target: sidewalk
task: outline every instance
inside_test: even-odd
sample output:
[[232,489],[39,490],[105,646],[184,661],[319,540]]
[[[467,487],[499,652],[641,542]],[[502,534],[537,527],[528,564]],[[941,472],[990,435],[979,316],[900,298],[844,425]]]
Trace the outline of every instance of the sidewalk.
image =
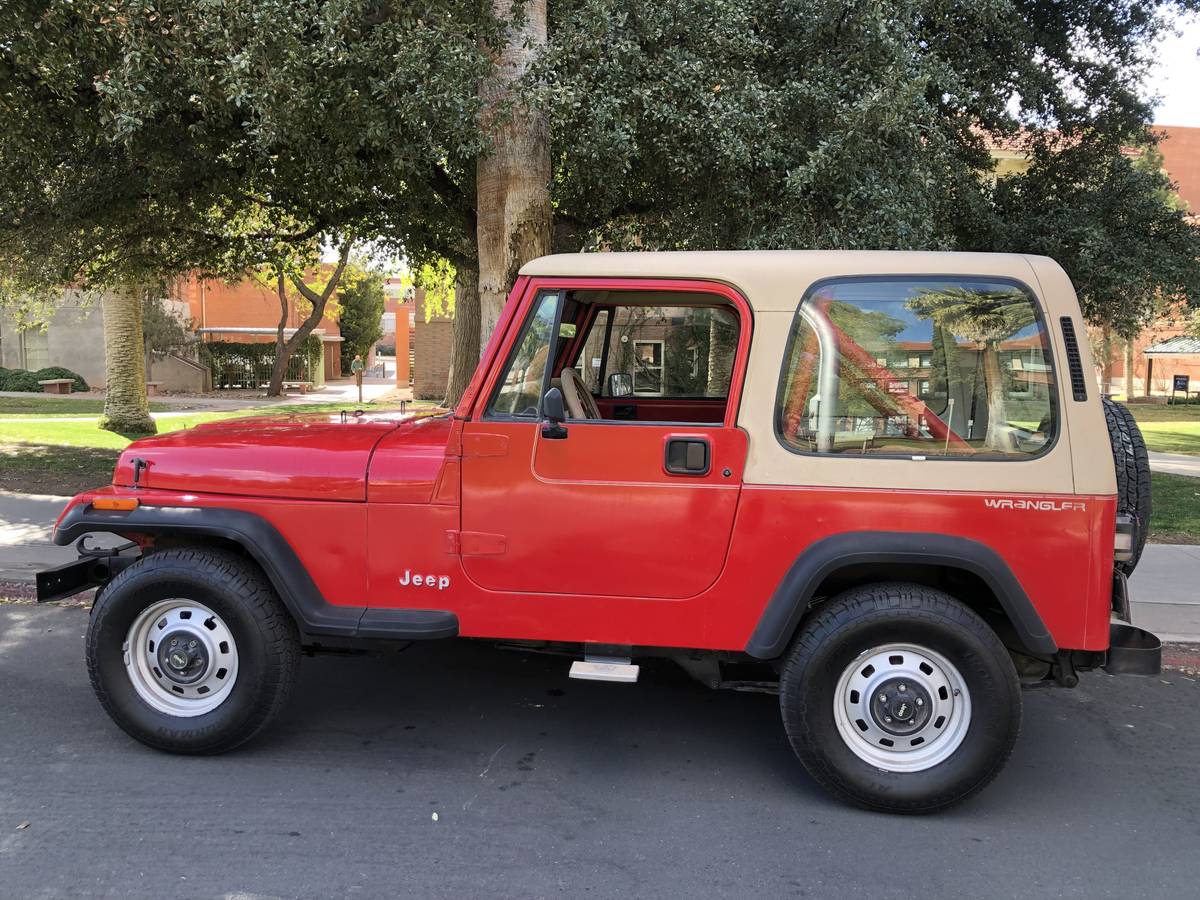
[[[234,396],[223,396],[218,392],[203,396],[160,395],[151,399],[152,403],[177,407],[169,412],[155,412],[151,415],[156,418],[200,411],[224,411],[257,408],[268,410],[273,406],[288,405],[339,403],[353,404],[358,402],[357,387],[352,379],[341,379],[327,382],[323,389],[305,394],[290,394],[275,399],[260,395],[238,394]],[[0,410],[3,410],[3,398],[29,398],[62,400],[87,399],[103,400],[103,393],[95,392],[55,395],[0,391]],[[398,388],[393,379],[365,378],[363,388],[363,402],[371,402]],[[411,400],[411,390],[406,387],[399,394],[399,398]],[[54,417],[60,420],[67,418],[89,419],[97,416]],[[22,420],[29,421],[30,417],[22,416]]]
[[[1134,623],[1153,632],[1166,641],[1200,644],[1200,545],[1149,544],[1130,583]],[[77,557],[73,548],[54,545],[51,541],[52,525],[68,498],[43,495],[26,495],[0,491],[0,581],[32,582],[38,570],[71,561]],[[97,543],[119,544],[117,537],[97,536]]]
[[1148,451],[1151,471],[1200,478],[1200,456],[1181,454],[1171,454]]

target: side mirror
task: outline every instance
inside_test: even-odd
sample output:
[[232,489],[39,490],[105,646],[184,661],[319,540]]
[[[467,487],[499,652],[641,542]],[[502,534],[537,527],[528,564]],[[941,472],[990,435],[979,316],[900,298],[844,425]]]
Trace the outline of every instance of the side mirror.
[[561,389],[554,387],[548,390],[544,396],[542,405],[543,413],[542,436],[553,441],[567,438],[568,432],[563,423],[566,419],[565,405]]
[[621,397],[633,394],[633,379],[631,374],[627,373],[614,373],[609,375],[608,381],[609,391],[609,396],[614,397]]

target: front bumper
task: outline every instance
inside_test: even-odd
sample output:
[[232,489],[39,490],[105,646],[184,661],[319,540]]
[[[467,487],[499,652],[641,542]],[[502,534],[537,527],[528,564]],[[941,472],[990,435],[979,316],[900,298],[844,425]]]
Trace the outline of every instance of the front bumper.
[[64,599],[94,587],[103,586],[124,568],[136,561],[140,556],[140,549],[136,543],[130,542],[114,548],[88,548],[85,536],[76,543],[76,548],[80,555],[77,560],[36,573],[36,593],[38,603]]

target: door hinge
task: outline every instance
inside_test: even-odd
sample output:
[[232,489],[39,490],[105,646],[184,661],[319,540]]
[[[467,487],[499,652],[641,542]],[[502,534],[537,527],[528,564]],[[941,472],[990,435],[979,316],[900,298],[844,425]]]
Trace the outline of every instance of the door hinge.
[[465,556],[477,556],[500,555],[506,552],[506,539],[504,535],[475,532],[464,532],[449,529],[446,533],[446,553]]

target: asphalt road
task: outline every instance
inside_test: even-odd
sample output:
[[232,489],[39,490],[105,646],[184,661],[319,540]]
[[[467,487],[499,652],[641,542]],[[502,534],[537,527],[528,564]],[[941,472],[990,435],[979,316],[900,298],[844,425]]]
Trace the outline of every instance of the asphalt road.
[[1200,685],[1174,672],[1154,680],[1087,675],[1080,689],[1026,692],[1023,735],[1007,769],[984,794],[959,809],[933,817],[899,818],[847,809],[829,800],[810,782],[786,746],[773,696],[708,692],[665,663],[648,666],[638,686],[568,681],[566,660],[463,643],[417,645],[396,656],[306,659],[291,708],[277,728],[245,749],[221,758],[174,758],[140,747],[111,724],[92,696],[82,661],[83,609],[0,606],[0,896],[311,897],[765,896],[910,897],[1193,897],[1200,894]]

